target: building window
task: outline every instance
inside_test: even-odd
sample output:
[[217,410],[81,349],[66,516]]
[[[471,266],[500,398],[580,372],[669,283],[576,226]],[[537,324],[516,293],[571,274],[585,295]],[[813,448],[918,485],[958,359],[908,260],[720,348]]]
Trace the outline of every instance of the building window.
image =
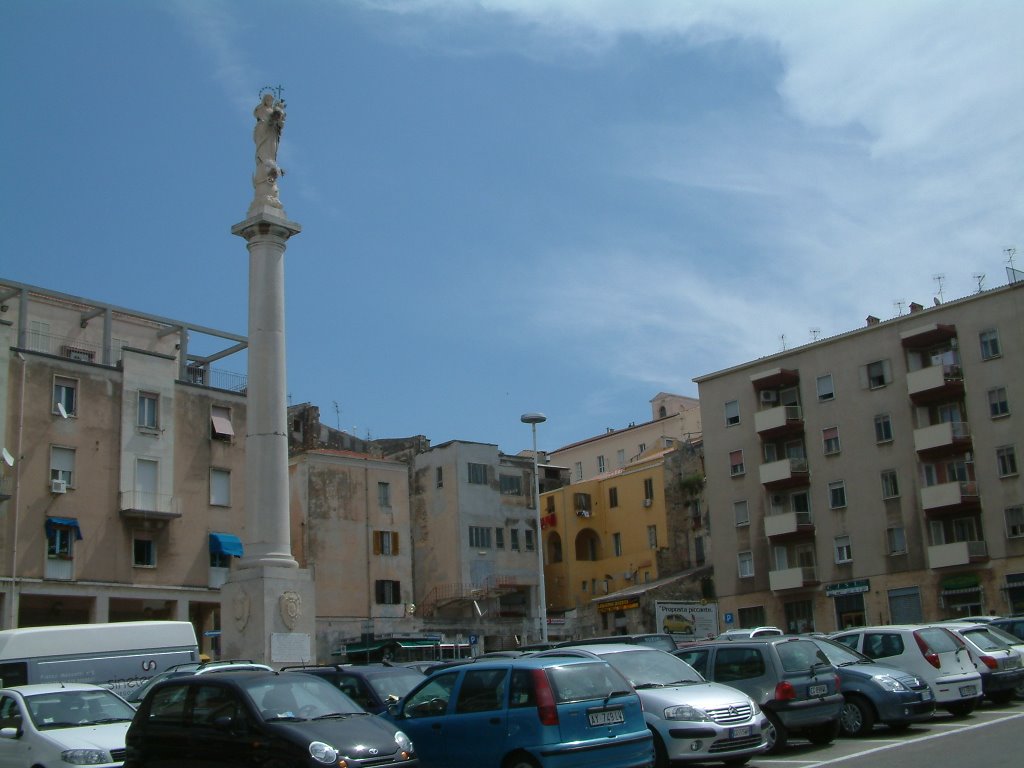
[[375,583],[375,595],[377,604],[388,604],[395,605],[401,603],[401,597],[400,582],[392,580],[377,580]]
[[[58,376],[55,376],[53,386],[53,392],[52,413],[70,416],[76,415],[77,411],[77,389],[78,383],[76,380]],[[63,414],[60,413],[63,408]]]
[[736,399],[725,403],[724,407],[725,415],[725,422],[726,426],[732,426],[740,423],[740,414],[738,402]]
[[823,440],[824,455],[832,455],[840,453],[840,440],[838,427],[833,426],[822,430]]
[[792,509],[795,513],[809,515],[810,513],[810,497],[808,492],[803,491],[793,493],[790,497],[790,502]]
[[1018,474],[1018,470],[1014,446],[1005,446],[997,448],[996,452],[999,477],[1005,477],[1014,476]]
[[597,458],[597,470],[599,474],[603,474],[606,470],[606,464],[604,455],[599,455]]
[[979,334],[982,360],[986,360],[996,358],[1001,355],[1001,350],[998,336],[998,332],[994,329],[987,329]]
[[503,495],[520,496],[524,495],[523,494],[522,476],[504,475],[499,475],[499,481],[500,493]]
[[741,450],[731,451],[729,455],[730,463],[730,472],[731,476],[736,476],[743,475],[744,473],[743,451]]
[[642,442],[638,444],[638,449],[637,454],[638,456],[643,454],[646,450],[646,443]]
[[235,434],[231,420],[231,409],[223,406],[211,406],[211,438],[218,440],[230,442],[233,438]]
[[390,556],[399,555],[399,535],[397,531],[379,530],[373,532],[373,555]]
[[520,551],[519,532],[518,528],[510,528],[510,551]]
[[625,449],[619,449],[616,455],[617,465],[620,469],[625,466]]
[[574,509],[577,516],[587,518],[591,517],[592,512],[591,495],[586,493],[573,493],[573,499]]
[[643,483],[644,491],[644,501],[652,501],[654,497],[654,486],[652,478],[646,478]]
[[905,529],[901,526],[887,528],[886,533],[886,538],[887,554],[892,555],[905,554],[907,550],[905,535]]
[[999,387],[988,390],[988,398],[990,410],[990,416],[993,418],[998,418],[1009,414],[1007,394],[1005,387]]
[[159,400],[158,395],[152,393],[140,392],[138,398],[138,415],[137,426],[146,429],[158,429],[158,404]]
[[752,551],[744,551],[738,553],[737,557],[738,567],[738,574],[739,578],[750,578],[754,576],[754,565]]
[[475,526],[469,526],[469,534],[470,546],[478,549],[491,548],[491,529],[487,527]]
[[891,419],[889,414],[879,414],[874,417],[875,436],[877,443],[891,442],[893,439],[893,433]]
[[48,523],[46,527],[47,545],[47,557],[53,559],[60,559],[69,560],[73,558],[73,543],[76,538],[81,538],[77,535],[78,529],[70,526]]
[[210,473],[210,505],[228,507],[231,503],[231,475],[230,471],[225,469],[211,468]]
[[390,483],[386,482],[378,482],[377,486],[378,492],[378,504],[380,508],[391,508],[390,489]]
[[524,545],[526,551],[535,551],[535,543],[534,532],[531,528],[524,529]]
[[742,607],[738,609],[739,628],[752,628],[767,625],[767,620],[764,606],[752,606],[750,607]]
[[1008,507],[1004,511],[1006,530],[1006,534],[1008,538],[1019,538],[1024,537],[1024,506],[1019,505]]
[[583,475],[582,462],[575,462],[573,472],[574,481],[578,482],[583,479]]
[[469,462],[468,465],[468,482],[471,484],[479,484],[483,485],[487,484],[487,465],[483,464]]
[[899,497],[898,473],[894,470],[883,470],[880,475],[881,479],[883,494],[883,499],[890,499]]
[[50,478],[51,482],[63,482],[65,488],[70,488],[74,487],[74,479],[75,449],[53,446],[51,447],[50,468]]
[[437,488],[443,487],[443,467],[436,467],[435,474],[435,483]]
[[746,526],[750,524],[748,504],[746,500],[741,500],[733,503],[735,524],[737,527],[742,526]]
[[834,539],[834,544],[835,562],[838,564],[847,563],[852,561],[852,550],[849,536],[839,536]]
[[882,360],[870,363],[862,369],[863,383],[867,388],[874,389],[884,387],[892,381],[890,360]]
[[658,549],[657,525],[649,525],[647,528],[648,540],[648,544],[651,549]]
[[618,507],[618,500],[617,487],[610,487],[609,490],[609,507],[614,508]]
[[156,566],[156,550],[155,543],[150,539],[135,538],[133,541],[133,566],[153,568]]
[[826,374],[818,377],[816,382],[818,401],[828,401],[833,400],[835,396],[832,374]]
[[612,537],[613,539],[613,551],[615,556],[622,556],[622,548],[621,533],[615,532]]
[[845,485],[845,481],[835,481],[829,483],[829,500],[831,509],[837,509],[846,507],[847,503]]
[[505,549],[504,538],[504,528],[500,527],[496,527],[494,530],[494,535],[495,545],[496,549]]

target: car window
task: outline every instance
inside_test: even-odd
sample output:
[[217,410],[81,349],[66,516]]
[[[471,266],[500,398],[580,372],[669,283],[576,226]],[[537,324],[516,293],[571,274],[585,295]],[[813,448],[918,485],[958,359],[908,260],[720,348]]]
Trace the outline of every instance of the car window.
[[394,701],[403,697],[424,680],[423,675],[411,672],[397,672],[393,674],[376,675],[368,679],[368,683],[373,690],[381,700],[386,701],[390,697],[394,697]]
[[962,643],[950,632],[945,629],[937,627],[928,627],[917,630],[915,633],[923,639],[931,650],[937,653],[944,653],[955,652],[960,648]]
[[708,653],[708,650],[685,650],[685,649],[674,655],[676,655],[691,666],[696,671],[704,677],[706,677],[706,673]]
[[509,708],[531,707],[536,706],[536,700],[532,674],[532,670],[513,670],[510,683],[510,693]]
[[183,685],[175,685],[166,687],[154,692],[149,705],[148,720],[152,722],[172,724],[180,724],[185,722],[185,706],[188,687]]
[[22,719],[21,711],[16,699],[12,696],[0,696],[0,728],[12,727],[17,729],[21,729]]
[[761,650],[756,648],[746,648],[724,647],[718,649],[714,664],[714,681],[723,682],[742,680],[759,677],[764,675],[766,671],[766,666]]
[[446,711],[457,676],[459,672],[451,672],[432,678],[421,688],[410,695],[403,708],[404,715],[411,718],[429,717],[443,715]]
[[549,667],[546,671],[547,676],[553,690],[556,703],[563,703],[607,698],[614,693],[632,692],[630,685],[624,677],[606,662],[594,663],[569,664]]
[[847,645],[825,639],[818,639],[813,641],[827,658],[830,663],[837,666],[849,663],[859,663],[868,661],[865,656]]
[[194,725],[212,726],[217,719],[227,717],[237,719],[239,712],[238,700],[232,691],[221,687],[213,686],[200,686],[196,688],[193,702],[192,721]]
[[891,633],[865,633],[862,652],[867,656],[873,659],[884,658],[901,655],[904,651],[903,639],[899,634]]
[[504,708],[505,683],[508,676],[508,669],[492,669],[488,670],[468,670],[460,687],[455,710],[456,714],[491,711]]
[[26,706],[33,721],[38,729],[45,730],[92,725],[99,721],[130,721],[135,714],[133,709],[119,697],[105,689],[88,689],[86,690],[62,690],[28,696],[26,700]]
[[366,710],[373,706],[371,695],[365,682],[358,677],[351,675],[340,675],[338,681],[338,688],[345,694]]
[[599,654],[627,679],[633,687],[651,684],[659,684],[693,682],[702,682],[702,679],[689,664],[675,656],[653,648],[627,651],[603,653]]
[[1009,646],[986,629],[977,629],[975,630],[965,630],[960,633],[982,650],[1006,650]]
[[801,640],[791,641],[775,644],[784,671],[789,672],[803,671],[809,669],[816,664],[829,664],[828,659],[814,643]]
[[854,650],[857,650],[859,635],[854,634],[832,638],[837,642],[842,644]]

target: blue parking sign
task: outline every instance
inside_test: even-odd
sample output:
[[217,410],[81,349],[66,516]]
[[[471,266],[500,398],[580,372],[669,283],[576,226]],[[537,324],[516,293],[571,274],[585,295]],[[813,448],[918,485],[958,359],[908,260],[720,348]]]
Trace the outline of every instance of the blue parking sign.
[[727,612],[724,616],[724,622],[727,624],[732,624],[734,620],[733,613]]
[[469,644],[472,645],[476,645],[478,641],[478,636],[475,634],[470,634],[469,637]]

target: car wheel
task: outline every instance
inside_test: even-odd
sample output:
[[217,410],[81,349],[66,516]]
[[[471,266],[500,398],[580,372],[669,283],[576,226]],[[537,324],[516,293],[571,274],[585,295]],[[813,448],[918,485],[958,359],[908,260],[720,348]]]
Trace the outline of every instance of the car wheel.
[[765,731],[769,747],[767,751],[771,755],[779,752],[784,749],[788,741],[788,733],[786,729],[774,714],[765,713],[770,723]]
[[847,736],[856,737],[868,735],[872,731],[875,721],[875,716],[872,706],[862,698],[855,696],[849,696],[845,699],[840,716],[840,725],[842,733]]
[[826,745],[832,743],[837,736],[840,730],[840,720],[836,720],[806,729],[805,734],[809,741],[817,745]]
[[503,765],[503,768],[540,768],[534,759],[525,753],[517,753],[507,758]]
[[669,762],[666,748],[659,735],[652,730],[654,750],[655,753],[654,768],[669,768]]
[[989,697],[992,702],[998,705],[1005,705],[1011,702],[1016,694],[1016,690],[1012,689],[1001,691],[990,693]]
[[946,705],[944,708],[951,714],[956,717],[964,717],[969,715],[974,711],[978,704],[978,699],[971,699],[967,701],[962,701]]

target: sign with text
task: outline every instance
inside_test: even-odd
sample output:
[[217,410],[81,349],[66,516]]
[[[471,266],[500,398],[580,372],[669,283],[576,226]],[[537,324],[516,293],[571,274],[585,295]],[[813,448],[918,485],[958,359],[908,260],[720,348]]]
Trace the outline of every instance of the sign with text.
[[690,641],[714,638],[719,633],[718,614],[718,604],[697,601],[655,601],[656,630],[670,634],[678,641]]

